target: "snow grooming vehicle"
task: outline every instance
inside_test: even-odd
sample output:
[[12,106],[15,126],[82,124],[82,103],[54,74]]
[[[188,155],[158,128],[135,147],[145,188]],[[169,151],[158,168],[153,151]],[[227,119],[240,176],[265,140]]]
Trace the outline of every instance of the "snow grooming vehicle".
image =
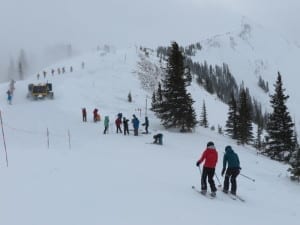
[[42,99],[46,98],[53,99],[54,95],[53,91],[52,90],[52,85],[51,83],[37,84],[32,84],[32,83],[28,85],[28,91],[27,98],[29,98],[35,100]]

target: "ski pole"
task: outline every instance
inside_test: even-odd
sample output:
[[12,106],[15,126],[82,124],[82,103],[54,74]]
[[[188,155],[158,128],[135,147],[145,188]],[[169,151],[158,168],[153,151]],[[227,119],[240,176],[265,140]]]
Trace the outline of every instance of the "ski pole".
[[255,182],[255,179],[252,178],[243,174],[239,174],[242,176],[254,182]]
[[201,176],[202,174],[202,172],[200,166],[198,166],[200,174]]
[[222,185],[216,173],[215,174],[215,175],[219,184],[218,187],[222,187]]

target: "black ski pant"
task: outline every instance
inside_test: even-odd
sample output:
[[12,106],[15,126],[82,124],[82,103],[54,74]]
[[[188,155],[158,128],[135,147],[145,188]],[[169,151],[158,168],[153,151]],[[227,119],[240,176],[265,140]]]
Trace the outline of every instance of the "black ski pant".
[[237,184],[236,179],[240,172],[240,169],[238,168],[227,168],[225,175],[224,184],[224,189],[222,190],[227,191],[229,190],[229,179],[231,184],[231,190],[229,191],[233,194],[236,194],[237,186]]
[[134,128],[134,136],[138,136],[138,128]]
[[122,133],[121,127],[119,126],[117,126],[117,131],[115,132],[120,133],[118,132]]
[[129,136],[129,130],[128,126],[124,126],[123,129],[124,127],[124,135],[128,134]]
[[105,126],[104,132],[102,133],[106,134],[107,131],[108,133],[108,126]]
[[201,180],[201,190],[207,190],[207,180],[208,178],[208,182],[210,186],[211,192],[216,192],[217,190],[217,189],[214,182],[213,178],[215,173],[215,168],[213,168],[203,167],[203,170]]

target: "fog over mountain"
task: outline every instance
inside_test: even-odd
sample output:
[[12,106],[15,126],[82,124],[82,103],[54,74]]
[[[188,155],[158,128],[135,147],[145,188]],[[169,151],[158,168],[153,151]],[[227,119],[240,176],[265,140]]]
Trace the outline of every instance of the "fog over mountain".
[[80,50],[94,48],[98,45],[109,44],[120,46],[126,46],[130,44],[141,44],[149,46],[155,46],[169,43],[174,40],[183,45],[200,40],[209,36],[229,31],[240,24],[240,18],[245,15],[254,22],[260,24],[277,31],[293,42],[300,40],[300,33],[297,29],[299,2],[292,0],[283,2],[276,0],[271,3],[267,0],[259,1],[253,1],[247,0],[243,1],[231,0],[212,1],[204,0],[200,1],[190,0],[172,0],[159,1],[133,0],[125,1],[117,0],[107,1],[87,0],[83,1],[59,0],[46,1],[32,0],[25,1],[11,0],[1,0],[0,19],[0,25],[2,29],[1,36],[0,70],[2,74],[7,72],[7,68],[11,57],[17,57],[20,49],[24,49],[27,54],[35,63],[33,71],[43,67],[50,63],[45,55],[45,49],[64,44],[70,44]]

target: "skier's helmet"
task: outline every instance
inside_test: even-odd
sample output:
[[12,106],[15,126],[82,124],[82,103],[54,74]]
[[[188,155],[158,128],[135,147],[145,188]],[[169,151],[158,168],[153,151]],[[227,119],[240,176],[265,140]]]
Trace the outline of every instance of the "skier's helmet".
[[207,147],[214,146],[214,143],[211,141],[207,143]]

